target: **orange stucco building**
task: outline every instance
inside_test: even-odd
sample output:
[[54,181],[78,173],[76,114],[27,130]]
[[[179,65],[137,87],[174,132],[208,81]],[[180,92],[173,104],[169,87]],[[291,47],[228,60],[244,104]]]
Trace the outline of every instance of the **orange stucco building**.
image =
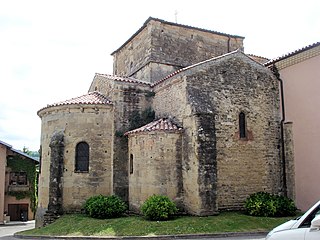
[[[39,162],[35,159],[18,150],[12,148],[12,146],[0,140],[0,224],[3,224],[9,221],[25,221],[34,219],[34,213],[32,210],[32,204],[36,199],[29,196],[35,196],[34,182],[36,180],[36,172],[34,171],[30,172],[30,168],[35,170],[35,166]],[[11,161],[11,165],[7,163]],[[30,182],[30,179],[35,180]],[[27,176],[32,175],[34,176]]]

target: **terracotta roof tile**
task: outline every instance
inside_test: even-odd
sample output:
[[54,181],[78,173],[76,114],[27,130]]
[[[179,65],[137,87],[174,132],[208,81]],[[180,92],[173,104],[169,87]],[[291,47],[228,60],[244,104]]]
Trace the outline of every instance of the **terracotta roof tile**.
[[89,93],[78,97],[63,101],[52,104],[49,104],[45,107],[40,110],[38,111],[40,111],[43,109],[56,106],[68,105],[77,104],[83,104],[94,105],[98,104],[103,105],[112,105],[113,103],[109,100],[102,94],[96,91],[92,92],[89,92]]
[[140,80],[130,77],[122,77],[114,75],[104,74],[97,73],[94,75],[99,76],[100,76],[108,78],[108,79],[117,81],[124,82],[135,83],[149,85],[149,86],[152,85],[148,82]]
[[182,128],[177,126],[176,124],[172,122],[172,120],[164,118],[161,118],[161,119],[154,121],[141,127],[125,133],[125,135],[127,135],[135,133],[145,132],[162,131],[171,132],[182,131]]
[[279,57],[273,59],[263,64],[266,66],[269,66],[275,63],[290,57],[292,56],[300,53],[313,48],[316,47],[320,46],[320,42],[316,42],[316,43],[311,44],[302,48],[298,49],[294,51],[283,55]]

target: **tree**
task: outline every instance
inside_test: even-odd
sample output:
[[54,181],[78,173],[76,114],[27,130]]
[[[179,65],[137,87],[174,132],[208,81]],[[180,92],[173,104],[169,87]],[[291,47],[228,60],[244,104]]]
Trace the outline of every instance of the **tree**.
[[28,148],[24,146],[22,152],[30,156],[31,157],[38,159],[39,159],[39,155],[40,157],[39,152],[40,151],[30,151],[29,148]]

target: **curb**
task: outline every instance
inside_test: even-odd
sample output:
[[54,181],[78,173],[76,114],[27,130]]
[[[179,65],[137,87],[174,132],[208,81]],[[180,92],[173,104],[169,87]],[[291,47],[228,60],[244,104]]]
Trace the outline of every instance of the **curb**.
[[112,239],[131,240],[143,239],[146,240],[151,240],[158,239],[156,240],[179,239],[189,239],[212,238],[225,238],[230,237],[253,236],[259,236],[264,237],[266,236],[268,232],[229,232],[225,233],[203,234],[198,234],[176,235],[170,235],[148,236],[46,236],[48,235],[34,236],[28,235],[14,234],[14,237],[21,239],[50,239],[81,240],[89,239],[96,240],[102,239],[103,240],[107,239],[114,240]]

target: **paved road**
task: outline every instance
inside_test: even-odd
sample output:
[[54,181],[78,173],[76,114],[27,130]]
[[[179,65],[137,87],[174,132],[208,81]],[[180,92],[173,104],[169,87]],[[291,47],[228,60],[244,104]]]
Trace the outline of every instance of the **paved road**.
[[[11,222],[8,224],[4,225],[0,225],[0,240],[18,240],[19,238],[12,237],[14,233],[34,228],[35,227],[35,223],[34,221],[30,221],[28,222]],[[176,237],[173,239],[178,240],[183,240],[187,239],[192,240],[264,240],[265,238],[264,234],[260,234],[258,235],[243,236],[231,237],[224,237],[212,238],[208,237],[204,238],[180,238]],[[45,238],[45,240],[50,240],[49,238]],[[53,240],[53,238],[50,239]]]
[[35,221],[30,221],[26,222],[11,222],[4,225],[0,225],[0,240],[10,240],[17,239],[13,237],[13,234],[17,232],[26,230],[31,229],[33,229],[35,226]]

